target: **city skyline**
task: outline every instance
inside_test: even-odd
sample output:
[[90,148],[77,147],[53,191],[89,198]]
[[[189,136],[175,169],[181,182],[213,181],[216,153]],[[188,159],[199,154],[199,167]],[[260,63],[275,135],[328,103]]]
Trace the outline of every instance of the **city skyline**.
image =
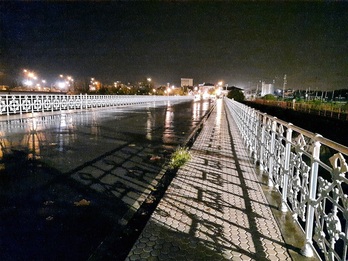
[[85,79],[93,77],[108,84],[116,81],[134,82],[151,77],[156,85],[164,85],[168,82],[180,85],[180,78],[193,78],[195,84],[206,82],[216,83],[219,81],[244,88],[254,87],[259,81],[274,82],[280,87],[283,83],[283,76],[287,74],[287,88],[340,89],[347,88],[348,66],[346,59],[348,52],[347,42],[348,38],[348,3],[339,2],[163,2],[4,2],[0,3],[1,26],[0,61],[0,80],[18,77],[21,71],[26,68],[38,72],[49,80],[61,74],[70,75],[77,79]]

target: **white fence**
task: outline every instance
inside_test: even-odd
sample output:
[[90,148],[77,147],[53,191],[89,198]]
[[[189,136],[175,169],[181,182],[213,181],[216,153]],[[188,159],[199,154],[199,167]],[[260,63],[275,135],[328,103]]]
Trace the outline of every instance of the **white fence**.
[[291,210],[294,218],[302,228],[305,234],[306,241],[301,253],[306,256],[313,256],[316,250],[324,260],[348,260],[347,254],[348,232],[348,167],[347,162],[348,148],[325,138],[318,134],[315,134],[266,114],[253,109],[235,101],[225,98],[227,110],[236,122],[251,156],[260,167],[268,176],[268,185],[277,189],[282,194],[282,202],[280,209],[284,211]]
[[52,95],[32,95],[0,95],[0,115],[5,115],[40,112],[48,112],[68,110],[80,110],[94,108],[128,105],[173,100],[192,100],[193,96],[168,96],[124,95]]

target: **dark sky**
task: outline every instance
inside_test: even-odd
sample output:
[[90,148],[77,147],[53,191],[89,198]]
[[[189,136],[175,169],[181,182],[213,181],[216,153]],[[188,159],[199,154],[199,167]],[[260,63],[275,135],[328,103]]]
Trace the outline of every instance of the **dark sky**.
[[105,83],[117,81],[134,82],[150,76],[156,84],[174,83],[179,85],[181,77],[193,78],[195,84],[206,82],[215,83],[220,80],[231,85],[246,87],[255,85],[259,80],[276,81],[276,85],[282,86],[284,74],[287,74],[288,88],[336,89],[348,87],[348,2],[210,2],[163,1],[159,2],[0,2],[0,80],[19,75],[23,68],[28,68],[36,72],[42,77],[50,79],[60,74],[69,74],[78,79],[93,77]]

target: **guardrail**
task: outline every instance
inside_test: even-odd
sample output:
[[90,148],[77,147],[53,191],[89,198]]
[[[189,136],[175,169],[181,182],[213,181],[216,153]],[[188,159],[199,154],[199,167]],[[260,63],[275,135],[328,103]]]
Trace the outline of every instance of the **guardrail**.
[[304,256],[311,257],[316,253],[325,260],[347,260],[348,236],[348,167],[347,162],[348,148],[325,138],[320,135],[310,132],[232,100],[225,98],[226,108],[237,124],[251,157],[268,176],[268,186],[276,188],[282,194],[281,212],[291,211],[295,220],[301,227],[304,232],[306,240],[301,252]]
[[34,95],[0,95],[0,115],[5,115],[29,113],[40,112],[48,112],[68,110],[80,110],[94,108],[128,105],[173,100],[188,100],[193,99],[193,96],[160,96],[150,95],[152,96],[144,95],[89,95],[85,94],[75,95],[52,95],[42,94],[37,95],[33,94]]

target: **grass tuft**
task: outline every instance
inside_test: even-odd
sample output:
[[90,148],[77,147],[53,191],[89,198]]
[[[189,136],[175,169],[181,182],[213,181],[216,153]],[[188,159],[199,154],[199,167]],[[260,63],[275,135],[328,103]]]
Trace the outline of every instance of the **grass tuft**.
[[191,159],[191,155],[187,148],[185,147],[178,147],[171,156],[171,161],[170,159],[169,167],[170,169],[174,169],[178,168],[182,166],[188,161]]

